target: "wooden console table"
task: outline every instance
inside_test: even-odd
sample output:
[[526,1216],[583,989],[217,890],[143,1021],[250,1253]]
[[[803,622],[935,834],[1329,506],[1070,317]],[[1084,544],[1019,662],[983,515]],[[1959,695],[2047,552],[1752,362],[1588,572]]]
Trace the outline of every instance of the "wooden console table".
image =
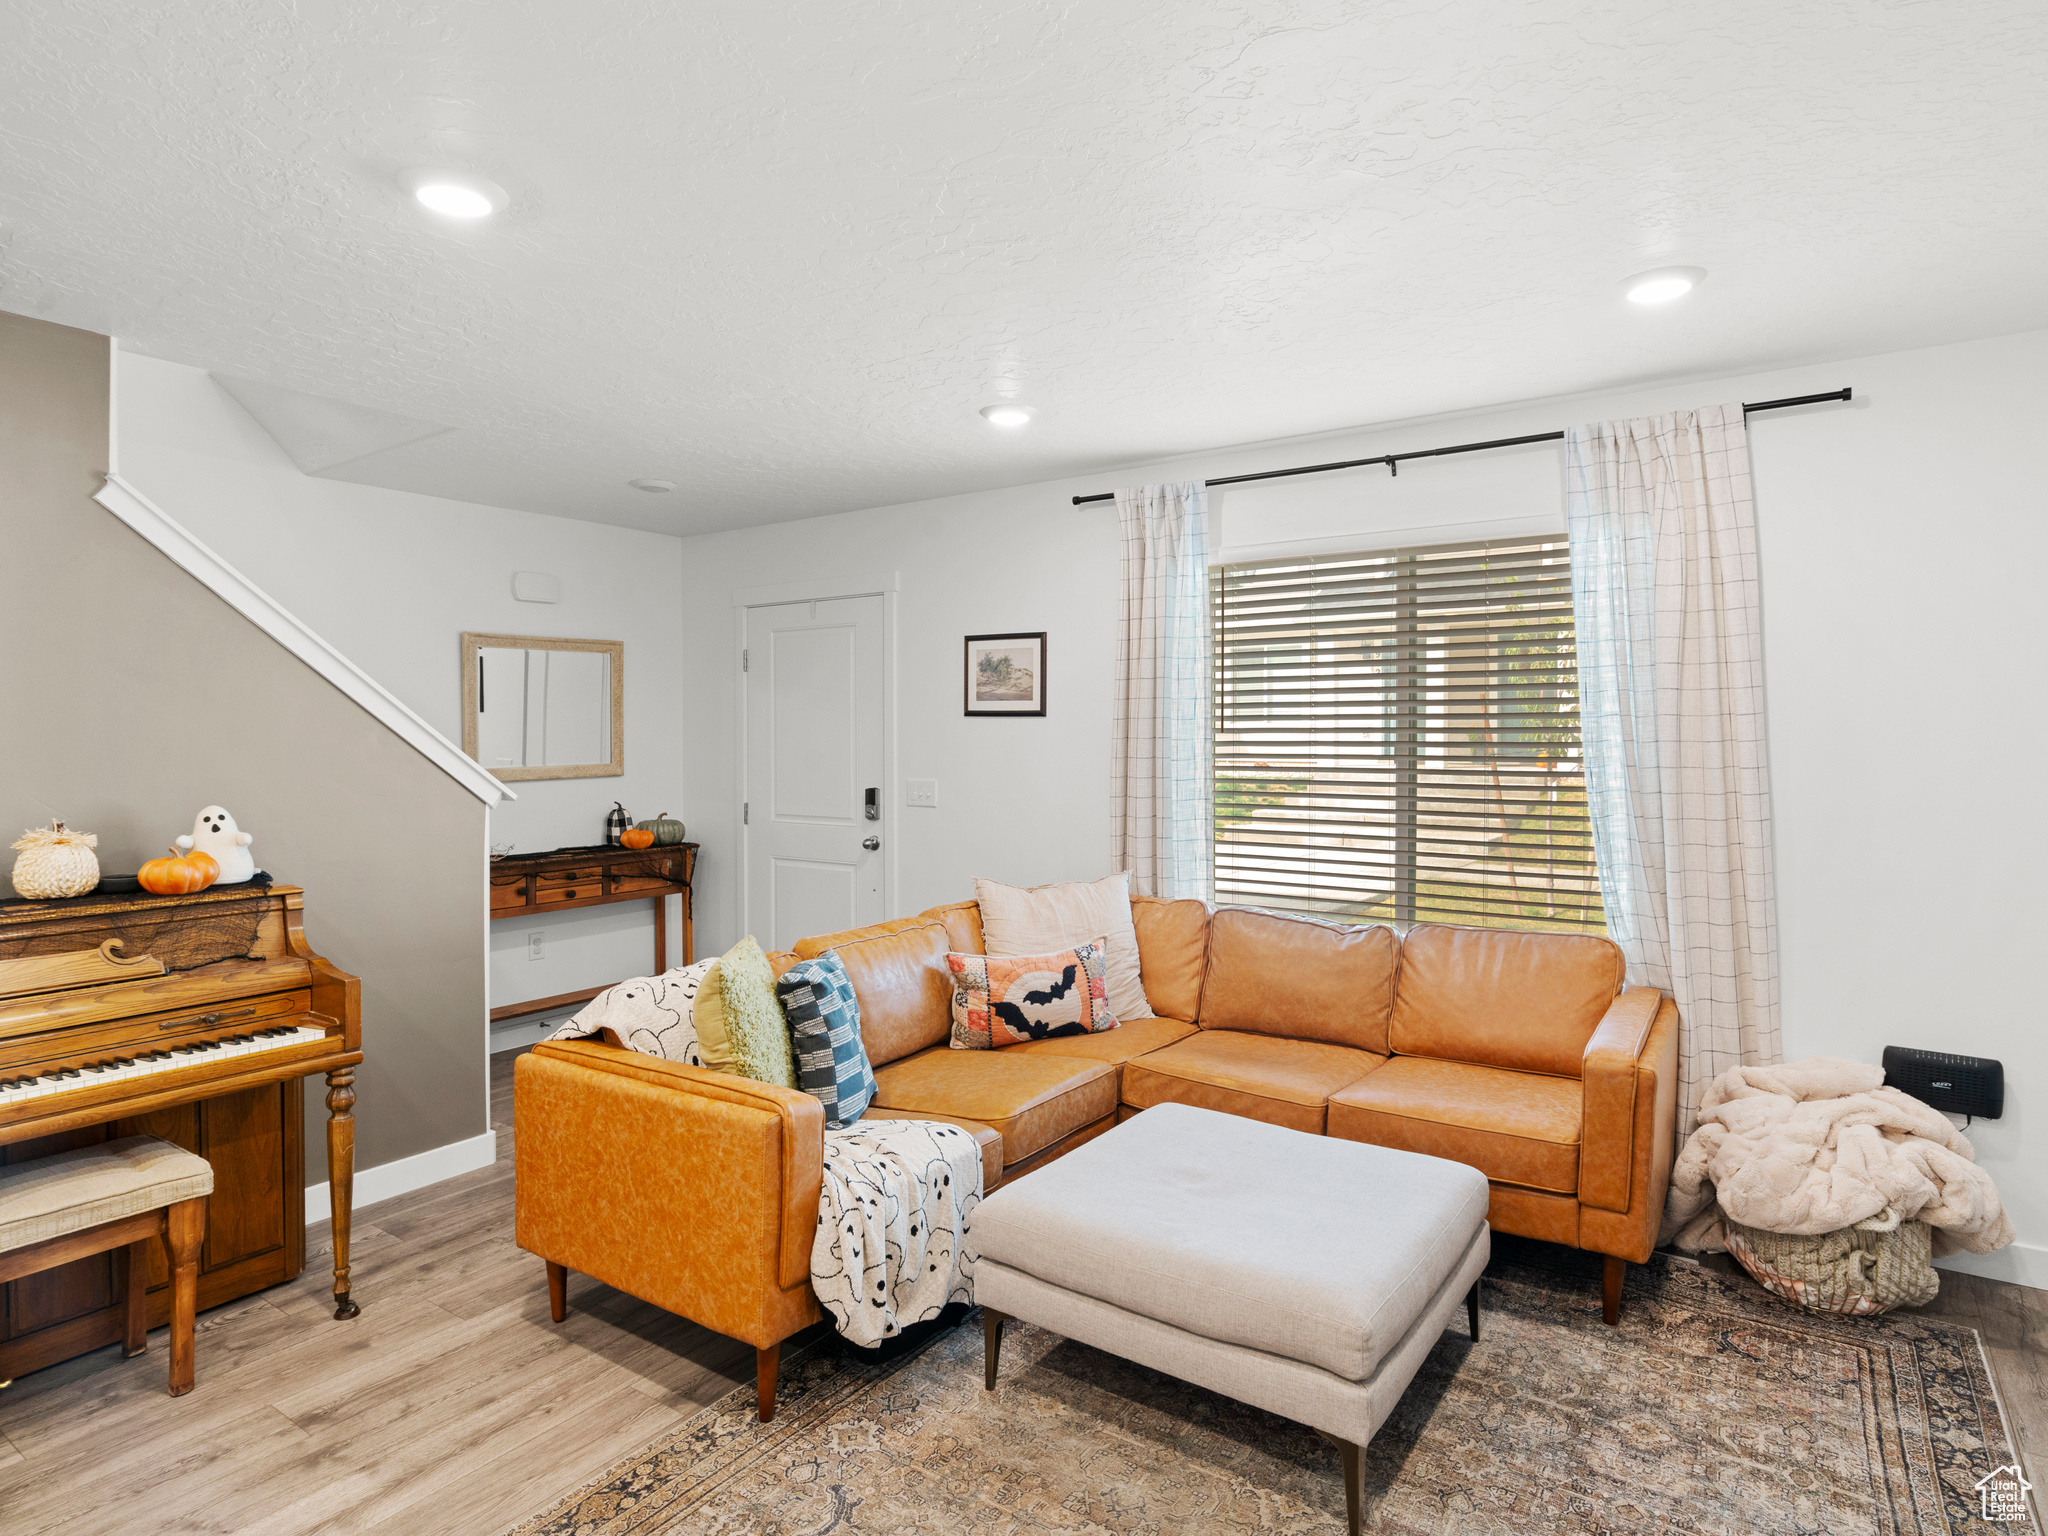
[[[635,850],[609,845],[567,848],[534,854],[512,854],[490,861],[490,918],[495,920],[632,901],[654,901],[654,974],[668,970],[664,899],[671,894],[681,896],[683,965],[693,961],[692,875],[697,844],[686,842]],[[589,1001],[610,984],[490,1009],[491,1022]]]

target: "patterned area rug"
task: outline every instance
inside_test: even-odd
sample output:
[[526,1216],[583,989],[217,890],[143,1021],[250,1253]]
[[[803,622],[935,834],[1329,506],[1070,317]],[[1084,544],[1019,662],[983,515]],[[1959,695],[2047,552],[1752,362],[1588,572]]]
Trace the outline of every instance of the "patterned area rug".
[[[1554,1268],[1517,1250],[1489,1269],[1480,1343],[1468,1342],[1459,1314],[1366,1454],[1367,1529],[1409,1536],[1545,1533],[2006,1533],[2035,1527],[1984,1524],[1974,1483],[2015,1456],[1974,1331],[1898,1313],[1874,1319],[1815,1318],[1682,1261],[1633,1269],[1620,1329],[1600,1324],[1597,1271],[1563,1253]],[[1228,1533],[1334,1536],[1346,1527],[1336,1451],[1310,1430],[1033,1327],[1007,1328],[997,1392],[983,1392],[979,1318],[884,1366],[851,1362],[828,1341],[784,1367],[777,1421],[761,1427],[747,1386],[518,1529],[518,1536],[885,1536],[967,1536]]]

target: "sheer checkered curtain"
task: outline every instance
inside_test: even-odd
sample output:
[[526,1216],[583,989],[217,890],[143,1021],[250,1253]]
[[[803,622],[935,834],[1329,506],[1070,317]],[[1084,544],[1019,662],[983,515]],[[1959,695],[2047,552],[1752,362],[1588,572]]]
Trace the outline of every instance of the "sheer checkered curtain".
[[1146,486],[1115,492],[1122,545],[1114,703],[1111,806],[1113,870],[1130,870],[1133,894],[1210,900],[1213,880],[1213,811],[1211,785],[1210,650],[1206,488],[1200,481]]
[[1779,1061],[1778,972],[1754,513],[1743,408],[1733,405],[1578,427],[1566,433],[1567,502],[1586,789],[1608,925],[1626,954],[1631,982],[1662,987],[1680,1008],[1678,1136],[1690,1134],[1704,1087],[1729,1066]]

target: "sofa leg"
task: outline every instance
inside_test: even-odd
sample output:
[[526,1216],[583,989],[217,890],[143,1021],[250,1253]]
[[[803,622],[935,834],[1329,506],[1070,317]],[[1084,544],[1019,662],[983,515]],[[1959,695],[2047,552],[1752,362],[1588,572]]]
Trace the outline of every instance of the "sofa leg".
[[1610,1326],[1618,1325],[1627,1262],[1614,1256],[1605,1256],[1603,1270],[1603,1322]]
[[1480,1339],[1480,1281],[1476,1279],[1466,1299],[1470,1337],[1475,1344]]
[[985,1390],[994,1390],[997,1378],[1002,1326],[1007,1319],[1006,1315],[992,1308],[984,1307],[985,1366]]
[[1360,1447],[1356,1443],[1339,1440],[1337,1444],[1342,1462],[1346,1491],[1348,1530],[1349,1536],[1360,1536],[1362,1528],[1362,1483]]
[[774,1414],[777,1378],[781,1346],[779,1342],[768,1347],[757,1349],[757,1394],[759,1423],[771,1422]]
[[554,1322],[560,1323],[565,1320],[567,1307],[566,1292],[567,1271],[565,1265],[546,1260],[546,1267],[551,1315]]

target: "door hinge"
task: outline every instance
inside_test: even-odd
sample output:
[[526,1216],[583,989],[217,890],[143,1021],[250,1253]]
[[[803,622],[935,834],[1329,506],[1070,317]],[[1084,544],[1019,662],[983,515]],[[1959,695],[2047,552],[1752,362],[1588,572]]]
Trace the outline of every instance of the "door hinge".
[[750,804],[743,801],[743,826],[749,824],[750,812]]
[[742,657],[742,665],[743,673],[750,671],[750,653],[748,649],[743,648]]

